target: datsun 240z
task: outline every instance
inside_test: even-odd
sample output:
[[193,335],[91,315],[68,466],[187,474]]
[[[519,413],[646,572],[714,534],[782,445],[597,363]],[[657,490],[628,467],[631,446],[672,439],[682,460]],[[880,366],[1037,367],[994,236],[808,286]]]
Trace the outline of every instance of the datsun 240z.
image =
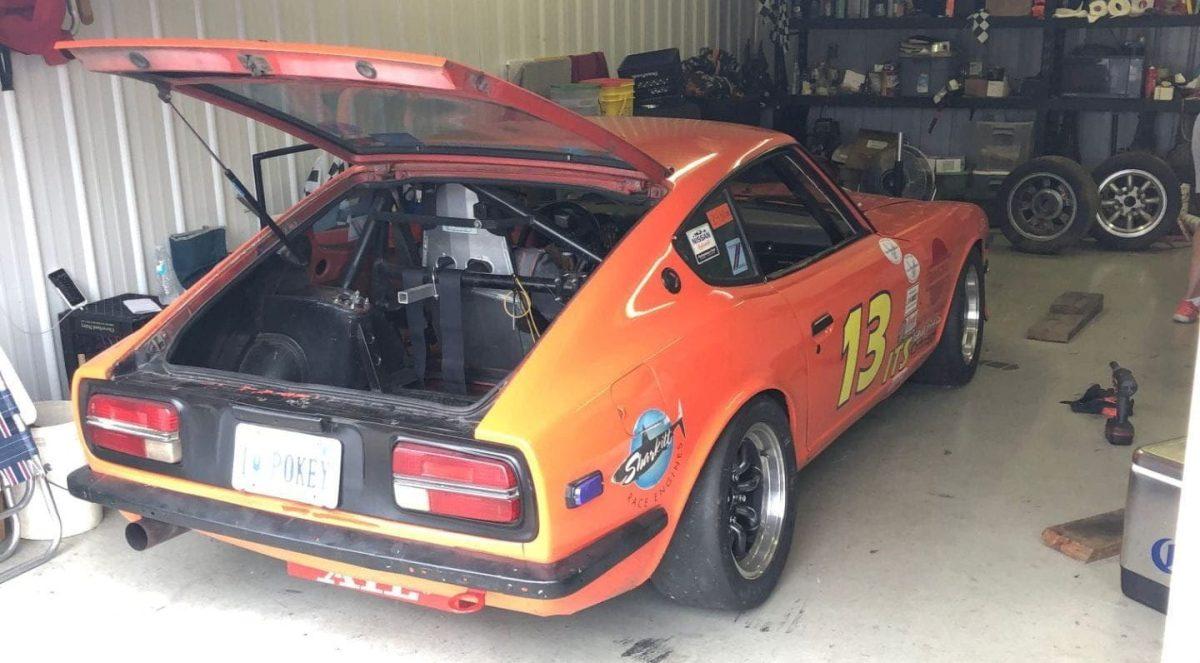
[[964,385],[976,371],[984,327],[985,217],[974,205],[851,195],[837,186],[790,137],[758,128],[690,120],[631,117],[584,118],[505,81],[438,57],[341,47],[228,41],[102,40],[59,45],[87,69],[145,81],[168,105],[184,94],[280,129],[348,164],[345,169],[275,219],[229,169],[225,176],[264,226],[152,321],[78,370],[72,392],[89,465],[69,476],[72,494],[125,512],[129,542],[142,549],[190,529],[284,561],[294,575],[445,610],[469,613],[486,605],[541,615],[570,614],[650,581],[663,595],[687,604],[739,611],[762,603],[777,583],[792,544],[796,471],[910,377],[947,385]]

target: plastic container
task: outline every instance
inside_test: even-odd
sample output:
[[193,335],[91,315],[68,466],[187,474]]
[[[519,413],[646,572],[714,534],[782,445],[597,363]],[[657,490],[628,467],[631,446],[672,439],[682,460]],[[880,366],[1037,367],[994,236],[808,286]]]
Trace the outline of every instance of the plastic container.
[[632,54],[625,57],[618,69],[618,77],[633,79],[635,83],[635,102],[636,106],[659,105],[673,105],[682,101],[684,94],[684,82],[679,51],[676,47],[661,50]]
[[599,98],[600,86],[592,83],[573,83],[569,84],[560,84],[551,86],[549,98],[556,103],[581,115],[590,116],[596,116],[600,115]]
[[168,303],[174,300],[178,293],[177,283],[168,247],[160,244],[156,249],[155,274],[162,292],[160,301]]
[[599,95],[599,103],[601,114],[607,116],[629,116],[633,114],[634,96],[634,79],[612,78],[598,78],[582,81],[586,83],[593,83],[600,86]]
[[1003,122],[977,121],[970,124],[971,131],[970,150],[967,161],[973,170],[988,172],[1009,172],[1030,158],[1033,144],[1033,122]]
[[[76,432],[71,403],[67,401],[47,401],[35,403],[37,417],[31,431],[50,480],[54,484],[65,487],[68,474],[85,465],[86,461]],[[75,498],[65,490],[51,485],[50,489],[62,521],[64,538],[92,530],[101,522],[103,511],[100,505]],[[37,490],[30,504],[19,513],[21,539],[48,540],[54,538],[56,527],[41,490]],[[29,486],[21,486],[16,493],[25,490]]]

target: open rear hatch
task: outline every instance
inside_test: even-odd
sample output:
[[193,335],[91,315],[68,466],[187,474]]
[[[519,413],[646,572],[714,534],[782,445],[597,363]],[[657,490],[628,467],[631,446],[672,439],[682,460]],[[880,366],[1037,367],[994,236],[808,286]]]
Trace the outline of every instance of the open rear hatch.
[[[352,164],[399,166],[436,155],[450,172],[473,159],[472,173],[413,180],[366,179],[316,212],[277,224],[222,162],[224,172],[239,194],[286,246],[224,275],[219,292],[189,303],[187,324],[169,324],[171,338],[160,339],[166,367],[206,369],[245,376],[273,386],[285,383],[423,397],[432,404],[467,408],[505,379],[530,350],[543,329],[666,185],[668,170],[632,144],[595,123],[533,93],[485,73],[436,57],[366,49],[242,41],[174,40],[98,40],[61,43],[62,50],[91,70],[129,77],[155,85],[166,104],[177,91],[279,128]],[[534,180],[522,167],[547,163],[573,163],[571,182]],[[589,190],[587,182],[615,174],[636,186]],[[481,180],[479,163],[491,164],[497,180]],[[203,139],[176,109],[180,121]]]
[[641,150],[593,122],[527,90],[480,71],[438,57],[369,49],[250,41],[118,39],[60,42],[59,48],[92,71],[122,75],[153,83],[162,91],[176,91],[259,120],[313,144],[352,164],[395,160],[396,156],[417,153],[487,155],[589,163],[631,170],[650,184],[664,184],[669,171]]
[[[260,234],[214,269],[154,323],[152,335],[116,366],[109,380],[81,380],[78,401],[87,444],[101,460],[287,502],[253,501],[255,508],[305,517],[305,505],[519,541],[532,539],[537,527],[528,467],[517,450],[472,439],[489,401],[616,243],[637,223],[666,185],[667,169],[611,132],[524,89],[442,58],[350,48],[226,41],[103,40],[59,43],[61,49],[91,70],[136,78],[157,86],[165,104],[178,91],[274,126],[356,165],[401,168],[354,168],[295,207],[277,224],[227,167],[224,176],[276,237]],[[407,161],[423,161],[424,169],[402,170]],[[205,141],[176,108],[179,120]]]

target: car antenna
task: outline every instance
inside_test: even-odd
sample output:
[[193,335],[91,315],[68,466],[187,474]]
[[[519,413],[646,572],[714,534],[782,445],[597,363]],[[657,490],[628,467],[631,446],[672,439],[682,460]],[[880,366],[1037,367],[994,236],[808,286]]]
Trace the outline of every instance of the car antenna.
[[279,255],[286,260],[296,266],[302,267],[307,266],[308,259],[293,247],[287,235],[272,218],[260,202],[251,194],[243,183],[237,176],[220,158],[208,143],[173,103],[169,89],[160,88],[158,96],[174,113],[190,131],[222,170],[225,178],[231,184],[238,200],[257,216],[261,223],[268,227],[284,246]]

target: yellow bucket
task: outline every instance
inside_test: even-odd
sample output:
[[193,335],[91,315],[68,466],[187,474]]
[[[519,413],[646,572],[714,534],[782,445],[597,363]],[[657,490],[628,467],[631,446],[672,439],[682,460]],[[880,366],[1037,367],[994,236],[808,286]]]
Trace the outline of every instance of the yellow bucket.
[[602,115],[609,116],[629,116],[633,114],[634,91],[634,83],[632,79],[613,79],[592,79],[586,82],[597,83],[601,86],[598,99]]

